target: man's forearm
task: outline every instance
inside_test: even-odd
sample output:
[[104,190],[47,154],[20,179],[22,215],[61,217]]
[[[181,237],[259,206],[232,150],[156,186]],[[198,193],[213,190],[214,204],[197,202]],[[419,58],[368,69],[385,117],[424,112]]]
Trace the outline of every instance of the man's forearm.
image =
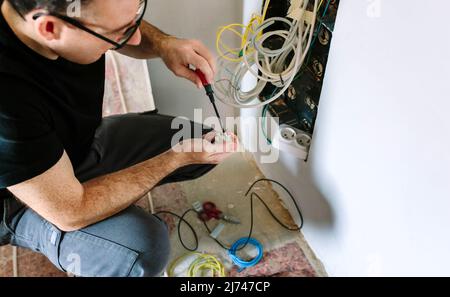
[[161,48],[164,42],[168,38],[172,38],[171,36],[163,32],[154,26],[145,21],[143,21],[140,27],[140,29],[142,36],[142,40],[140,45],[136,46],[127,45],[122,49],[118,51],[125,55],[139,59],[147,59],[156,58],[160,56]]
[[83,200],[79,205],[76,216],[77,220],[71,228],[77,230],[107,218],[125,209],[147,193],[165,177],[180,167],[188,164],[183,164],[180,160],[181,155],[170,151],[161,155],[126,169],[91,180],[83,184],[84,190]]

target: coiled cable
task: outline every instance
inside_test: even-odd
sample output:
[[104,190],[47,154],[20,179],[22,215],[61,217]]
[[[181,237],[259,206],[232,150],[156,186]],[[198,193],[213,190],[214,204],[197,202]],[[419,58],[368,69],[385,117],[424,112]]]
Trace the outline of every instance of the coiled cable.
[[[261,243],[255,239],[253,238],[245,238],[245,237],[236,241],[231,247],[228,252],[228,253],[230,257],[233,262],[234,263],[242,269],[252,267],[259,263],[261,260],[263,256],[263,247]],[[249,244],[255,246],[258,252],[258,255],[251,260],[247,261],[237,256],[236,252],[239,248],[245,244]]]
[[[219,66],[218,79],[214,85],[215,91],[219,100],[227,105],[238,108],[258,108],[269,104],[281,97],[292,83],[295,77],[302,66],[309,51],[314,33],[319,0],[314,0],[314,6],[310,21],[307,16],[306,9],[311,0],[300,0],[301,8],[298,20],[291,20],[286,18],[274,17],[263,21],[258,27],[254,29],[252,35],[242,48],[242,61],[237,62],[219,58]],[[252,103],[264,89],[268,82],[281,89],[273,97],[263,102]],[[273,49],[264,46],[264,42],[273,37],[284,39],[282,46],[278,49]],[[251,90],[243,91],[241,87],[245,78],[250,73],[256,81],[256,85]],[[289,28],[285,30],[278,30],[261,33],[277,22],[281,22]],[[293,54],[293,59],[289,60]]]

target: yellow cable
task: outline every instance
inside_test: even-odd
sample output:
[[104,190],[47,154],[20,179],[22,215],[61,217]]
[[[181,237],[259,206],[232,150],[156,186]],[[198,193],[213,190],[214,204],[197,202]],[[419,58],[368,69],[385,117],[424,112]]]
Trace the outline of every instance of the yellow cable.
[[209,255],[200,254],[198,258],[191,264],[188,270],[188,276],[193,277],[198,276],[200,271],[202,276],[211,276],[211,275],[205,275],[204,272],[208,272],[212,273],[212,277],[213,276],[225,276],[224,269],[223,265],[213,256]]
[[319,11],[322,5],[324,0],[321,0],[321,1],[318,7],[318,11]]
[[[270,0],[266,0],[263,10],[262,15],[254,14],[247,25],[236,23],[221,27],[219,29],[216,35],[216,49],[220,57],[228,61],[233,62],[241,62],[243,58],[242,55],[242,50],[247,43],[250,34],[253,33],[253,29],[260,25],[266,20],[268,9],[270,4]],[[222,36],[226,31],[230,31],[241,39],[240,49],[232,49],[222,42]],[[246,50],[249,55],[253,54],[254,49],[250,47]],[[324,0],[321,0],[318,7],[318,11],[323,6]],[[239,33],[236,29],[236,27],[240,29],[245,29],[243,34]],[[258,35],[262,36],[262,32]],[[229,55],[234,56],[230,57]]]
[[262,21],[264,21],[265,20],[269,5],[270,4],[270,0],[267,0],[265,6],[263,10]]
[[189,266],[187,272],[187,277],[193,277],[202,276],[225,277],[225,270],[223,264],[215,257],[211,255],[194,252],[182,256],[177,259],[170,265],[168,273],[169,277],[173,277],[175,268],[180,264],[180,262],[193,255],[197,257]]
[[[237,23],[228,25],[223,27],[220,27],[216,35],[216,49],[220,57],[231,62],[240,62],[242,59],[241,52],[242,54],[242,48],[247,44],[249,35],[253,32],[253,28],[262,24],[265,20],[269,6],[271,0],[267,0],[263,9],[262,15],[254,14],[251,19],[247,25]],[[241,48],[237,51],[233,50],[227,46],[222,42],[222,36],[226,31],[230,31],[236,35],[241,38]],[[238,27],[241,29],[245,29],[243,34],[239,33],[234,27]],[[237,58],[233,58],[226,56],[231,54]],[[253,51],[253,49],[249,49],[248,52],[250,55]],[[225,54],[224,52],[222,49],[225,49]]]
[[[235,29],[234,28],[234,27],[245,28],[247,27],[241,24],[231,24],[226,26],[219,28],[219,32],[217,34],[216,43],[216,47],[218,52],[221,57],[234,62],[239,61],[241,60],[239,59],[235,59],[227,57],[228,54],[233,54],[231,55],[239,56],[239,51],[234,51],[236,50],[231,49],[222,42],[221,38],[222,34],[226,31],[230,31],[236,35],[242,40],[244,36]],[[225,49],[226,53],[223,52],[221,46]]]

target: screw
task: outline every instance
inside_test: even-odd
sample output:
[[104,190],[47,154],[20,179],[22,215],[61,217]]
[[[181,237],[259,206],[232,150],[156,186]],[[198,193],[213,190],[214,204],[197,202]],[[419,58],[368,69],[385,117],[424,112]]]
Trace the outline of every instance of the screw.
[[319,42],[323,45],[325,46],[328,45],[331,39],[331,36],[329,32],[326,28],[323,27],[320,32],[318,38]]

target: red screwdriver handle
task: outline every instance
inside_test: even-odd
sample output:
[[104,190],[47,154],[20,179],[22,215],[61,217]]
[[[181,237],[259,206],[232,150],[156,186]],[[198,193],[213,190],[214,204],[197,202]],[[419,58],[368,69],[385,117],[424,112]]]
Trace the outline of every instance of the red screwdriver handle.
[[205,86],[209,85],[208,81],[206,79],[205,75],[198,69],[196,69],[195,72],[200,79],[201,79],[203,86]]

